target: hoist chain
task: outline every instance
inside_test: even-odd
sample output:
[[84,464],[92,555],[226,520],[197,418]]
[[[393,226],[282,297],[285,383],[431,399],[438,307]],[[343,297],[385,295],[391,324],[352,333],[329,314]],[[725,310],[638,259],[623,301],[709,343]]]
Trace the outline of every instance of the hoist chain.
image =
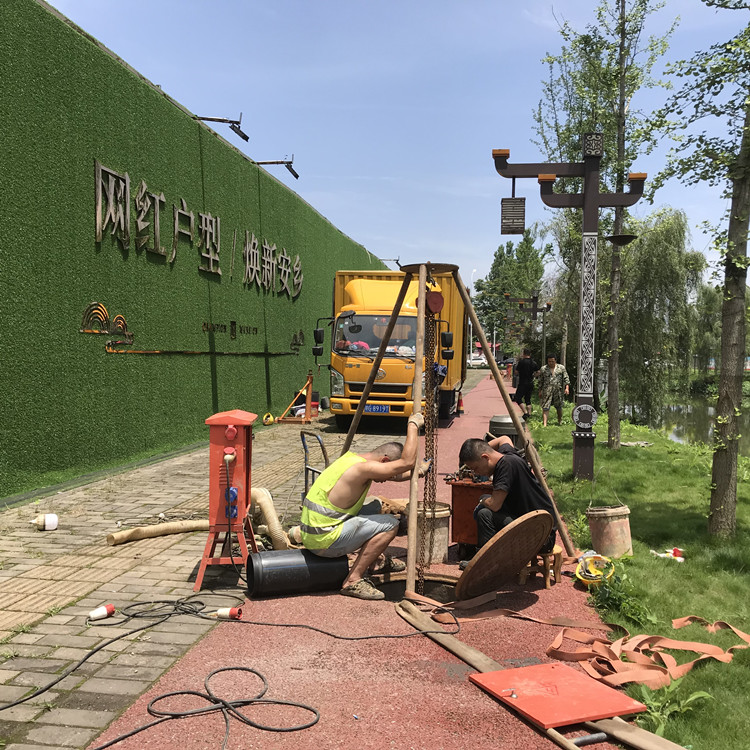
[[425,407],[424,412],[425,428],[425,458],[432,460],[431,469],[425,477],[424,489],[423,510],[418,516],[419,551],[417,562],[417,581],[416,588],[418,593],[424,594],[424,570],[430,565],[434,543],[436,506],[437,435],[439,404],[439,394],[437,390],[435,359],[437,340],[437,323],[434,314],[428,312],[425,319],[424,368],[424,389]]

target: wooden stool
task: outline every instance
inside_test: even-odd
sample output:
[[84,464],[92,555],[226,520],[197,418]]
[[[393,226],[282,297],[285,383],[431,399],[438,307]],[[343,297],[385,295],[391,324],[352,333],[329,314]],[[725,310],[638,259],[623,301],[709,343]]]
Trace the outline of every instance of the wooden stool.
[[560,580],[562,563],[562,548],[556,544],[551,552],[546,554],[540,553],[522,569],[519,575],[519,584],[525,584],[529,576],[533,577],[538,573],[543,575],[546,589],[551,588],[551,577],[553,573],[555,583]]

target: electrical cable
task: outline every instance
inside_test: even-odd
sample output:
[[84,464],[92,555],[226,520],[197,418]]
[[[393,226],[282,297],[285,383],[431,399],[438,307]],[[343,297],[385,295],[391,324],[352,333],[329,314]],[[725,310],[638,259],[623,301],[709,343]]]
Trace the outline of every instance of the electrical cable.
[[266,627],[276,627],[306,629],[317,632],[337,640],[354,641],[377,639],[401,639],[424,635],[440,634],[445,635],[457,635],[460,631],[460,624],[454,612],[446,607],[432,607],[431,612],[440,612],[448,614],[453,618],[455,629],[449,631],[442,629],[427,631],[419,631],[403,634],[380,634],[361,636],[346,636],[335,634],[317,627],[305,624],[260,622],[242,619],[231,621],[237,624],[250,625]]
[[[187,614],[200,616],[200,612],[205,606],[201,601],[190,603],[191,596],[187,598],[175,601],[165,600],[156,600],[149,602],[140,602],[121,609],[125,619],[96,624],[111,626],[121,625],[131,619],[140,619],[144,618],[157,620],[133,629],[112,638],[98,645],[76,663],[66,669],[46,686],[39,688],[29,695],[8,704],[0,706],[0,712],[26,702],[42,694],[60,682],[72,673],[96,653],[110,644],[135,633],[166,621],[173,615],[180,614]],[[131,615],[129,611],[139,607],[144,607],[151,604],[166,605],[172,610],[154,609],[143,612],[133,611]],[[95,624],[87,618],[86,624],[91,626]],[[217,594],[213,596],[231,596],[229,595]],[[237,596],[232,596],[233,600],[237,601]],[[199,604],[201,609],[196,609]]]
[[[77,662],[67,668],[48,684],[35,690],[31,694],[7,704],[0,706],[0,712],[22,704],[42,694],[69,676],[95,654],[116,641],[166,621],[171,617],[177,615],[189,615],[215,622],[215,618],[204,613],[206,606],[201,600],[195,598],[199,593],[177,600],[154,600],[134,603],[119,610],[122,616],[120,620],[92,621],[86,618],[86,625],[93,627],[118,627],[131,620],[147,619],[153,620],[141,626],[129,630],[101,643],[93,648]],[[454,613],[449,609],[440,607],[433,610],[449,613],[454,621],[455,629],[451,631],[440,629],[432,631],[419,631],[403,634],[381,634],[361,636],[344,636],[310,625],[298,623],[276,623],[242,620],[230,620],[226,622],[265,627],[273,627],[307,629],[327,636],[337,640],[352,641],[379,639],[392,639],[407,638],[423,635],[440,634],[457,635],[460,631],[460,624]],[[209,596],[228,598],[238,605],[244,603],[244,596],[241,600],[235,595],[210,592]]]
[[[229,740],[230,718],[233,717],[244,724],[264,731],[279,732],[287,732],[300,731],[314,726],[320,719],[320,712],[313,707],[302,703],[277,699],[263,699],[269,687],[268,681],[261,673],[252,668],[232,666],[216,669],[209,673],[204,680],[205,692],[188,690],[165,693],[154,698],[147,706],[148,713],[159,718],[153,721],[136,728],[94,748],[94,750],[102,750],[168,720],[201,716],[220,711],[224,717],[225,731],[222,750],[226,749]],[[259,678],[262,683],[262,689],[253,697],[230,701],[216,695],[209,686],[212,676],[222,672],[244,672],[252,674]],[[270,705],[291,706],[313,714],[313,718],[304,723],[288,726],[270,726],[253,720],[239,709],[255,705]],[[197,696],[207,701],[208,706],[182,711],[170,711],[156,708],[157,704],[175,696]]]

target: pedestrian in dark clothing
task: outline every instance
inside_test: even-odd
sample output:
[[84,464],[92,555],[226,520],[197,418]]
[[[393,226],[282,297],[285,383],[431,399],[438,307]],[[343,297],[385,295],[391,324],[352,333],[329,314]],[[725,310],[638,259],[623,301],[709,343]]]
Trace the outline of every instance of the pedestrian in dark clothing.
[[524,420],[525,420],[531,415],[531,397],[534,378],[540,367],[531,357],[531,353],[529,349],[524,349],[520,358],[516,366],[516,371],[518,375],[518,383],[514,398],[516,403],[520,405]]

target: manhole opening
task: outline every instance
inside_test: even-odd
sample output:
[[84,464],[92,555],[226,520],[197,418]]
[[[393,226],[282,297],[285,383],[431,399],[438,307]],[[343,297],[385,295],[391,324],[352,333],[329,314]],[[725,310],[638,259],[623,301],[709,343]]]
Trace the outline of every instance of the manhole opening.
[[[451,579],[437,578],[429,578],[425,577],[423,595],[443,603],[454,601],[455,597],[455,580]],[[392,580],[387,582],[379,583],[377,587],[385,593],[386,600],[396,602],[400,601],[404,598],[406,587],[406,580]]]

